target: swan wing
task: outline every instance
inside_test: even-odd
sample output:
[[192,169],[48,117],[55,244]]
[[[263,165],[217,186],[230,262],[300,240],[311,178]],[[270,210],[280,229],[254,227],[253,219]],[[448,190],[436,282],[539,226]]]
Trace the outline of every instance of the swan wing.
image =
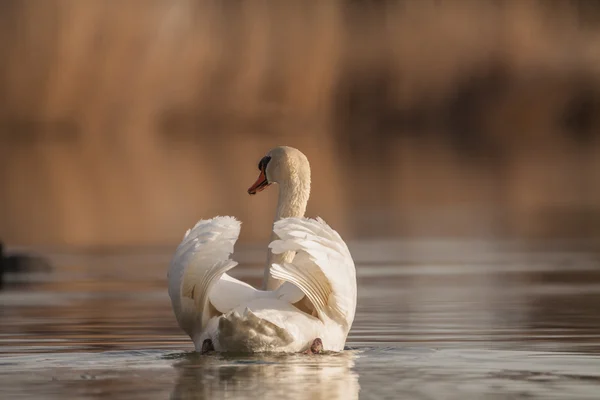
[[224,273],[238,264],[230,258],[235,244],[239,236],[241,225],[239,221],[232,217],[225,216],[200,221],[191,229],[187,231],[176,251],[170,265],[168,274],[169,288],[169,295],[180,326],[190,335],[198,328],[203,329],[210,316],[209,298],[216,283],[220,281]]
[[231,276],[224,272],[219,280],[215,282],[209,295],[209,300],[213,307],[221,313],[226,313],[238,306],[246,303],[260,296],[260,291],[250,285]]
[[238,306],[249,303],[254,300],[262,298],[277,299],[285,301],[291,304],[295,303],[301,300],[305,295],[301,290],[291,283],[286,282],[274,291],[265,291],[259,290],[250,285],[231,276],[225,273],[221,277],[214,285],[209,295],[209,301],[215,309],[222,313],[226,313]]
[[356,272],[353,260],[347,246],[338,233],[330,227],[320,218],[315,219],[303,218],[288,218],[275,222],[274,231],[280,239],[272,241],[269,246],[276,255],[290,250],[297,253],[292,263],[274,264],[271,269],[271,274],[276,278],[292,283],[301,289],[314,305],[321,319],[325,316],[346,322],[348,328],[353,322],[356,305]]

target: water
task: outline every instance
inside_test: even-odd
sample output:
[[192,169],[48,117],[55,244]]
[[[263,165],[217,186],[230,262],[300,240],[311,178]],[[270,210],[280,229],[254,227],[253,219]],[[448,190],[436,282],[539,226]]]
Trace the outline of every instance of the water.
[[[9,276],[0,296],[0,398],[94,398],[161,399],[167,398],[306,399],[438,399],[513,399],[518,398],[597,399],[600,392],[600,266],[598,253],[585,246],[557,243],[526,247],[509,243],[431,242],[358,242],[351,246],[357,265],[359,280],[359,300],[356,318],[345,353],[315,356],[295,355],[222,355],[200,356],[192,352],[192,343],[176,326],[165,287],[168,252],[150,251],[138,255],[109,253],[95,255],[53,254],[54,270],[50,273],[39,272]],[[234,273],[253,283],[259,282],[262,251],[244,248],[237,258],[248,266]]]

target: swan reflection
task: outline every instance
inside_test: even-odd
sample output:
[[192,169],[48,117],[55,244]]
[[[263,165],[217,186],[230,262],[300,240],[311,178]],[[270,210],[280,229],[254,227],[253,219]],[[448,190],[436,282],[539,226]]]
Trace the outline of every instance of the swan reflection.
[[224,398],[247,399],[270,399],[275,398],[316,400],[321,399],[358,399],[359,388],[358,375],[353,369],[357,353],[353,351],[345,351],[341,353],[314,356],[298,355],[260,355],[239,357],[226,355],[204,356],[192,353],[174,366],[178,371],[178,380],[171,395],[171,399],[205,399]]

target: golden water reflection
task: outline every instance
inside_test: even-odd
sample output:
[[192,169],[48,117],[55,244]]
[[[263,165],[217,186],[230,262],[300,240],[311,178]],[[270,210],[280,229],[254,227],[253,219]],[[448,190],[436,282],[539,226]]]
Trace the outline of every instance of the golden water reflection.
[[276,356],[236,357],[232,356],[215,358],[190,355],[185,360],[175,364],[178,374],[177,382],[172,393],[172,399],[212,399],[217,394],[225,398],[248,399],[277,399],[290,398],[302,400],[358,399],[359,391],[358,374],[353,370],[354,360],[357,355],[356,351],[348,351],[341,354],[306,357],[300,356]]

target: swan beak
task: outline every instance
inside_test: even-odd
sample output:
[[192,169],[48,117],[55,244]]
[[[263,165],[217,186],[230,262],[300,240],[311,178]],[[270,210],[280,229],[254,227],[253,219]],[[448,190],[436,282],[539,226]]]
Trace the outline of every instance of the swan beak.
[[266,177],[264,170],[262,170],[259,175],[259,176],[254,184],[248,189],[248,194],[253,195],[263,190],[268,186],[270,185]]

